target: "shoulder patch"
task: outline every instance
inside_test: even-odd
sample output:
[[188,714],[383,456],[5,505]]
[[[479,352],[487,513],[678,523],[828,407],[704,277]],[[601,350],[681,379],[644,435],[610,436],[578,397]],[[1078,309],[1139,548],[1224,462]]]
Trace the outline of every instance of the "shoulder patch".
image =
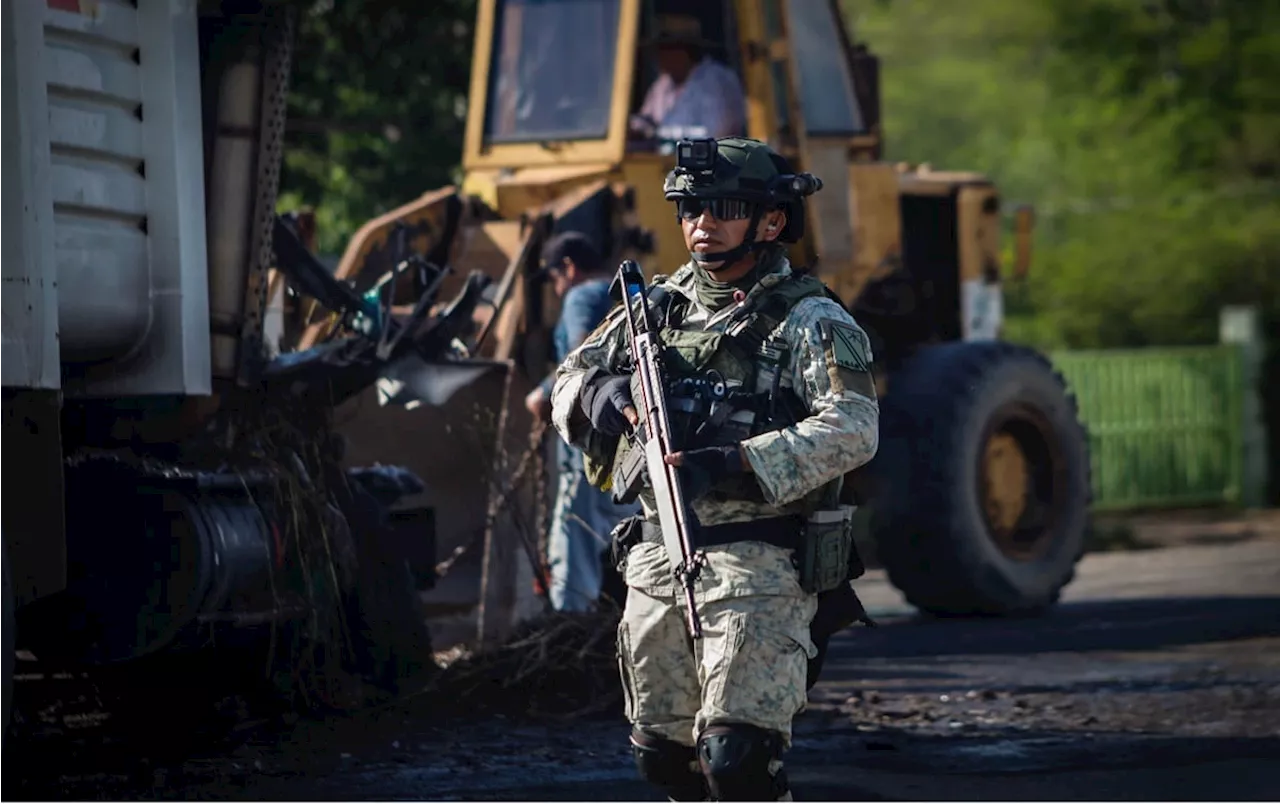
[[827,363],[827,372],[832,391],[838,394],[851,392],[870,399],[876,399],[874,381],[870,368],[871,356],[868,338],[856,325],[842,321],[825,318],[818,321]]
[[870,368],[868,358],[870,349],[866,337],[860,330],[847,324],[827,319],[822,321],[823,337],[830,345],[834,361],[838,367],[856,372],[868,372]]

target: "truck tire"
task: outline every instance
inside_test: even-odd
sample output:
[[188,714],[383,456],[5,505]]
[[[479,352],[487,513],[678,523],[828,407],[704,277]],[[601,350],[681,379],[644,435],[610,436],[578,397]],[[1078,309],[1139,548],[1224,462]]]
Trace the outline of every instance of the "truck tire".
[[356,671],[387,694],[403,693],[412,685],[423,684],[439,670],[434,660],[431,637],[414,575],[407,559],[390,545],[389,530],[381,503],[358,482],[350,486],[351,496],[346,512],[355,532],[357,556],[357,573],[354,594],[348,609],[352,626]]
[[938,616],[1035,614],[1055,604],[1083,552],[1091,499],[1087,436],[1077,417],[1076,401],[1046,358],[1029,348],[998,342],[958,342],[924,348],[888,378],[888,390],[881,404],[880,450],[869,468],[874,481],[871,526],[878,556],[891,581],[916,608]]
[[3,553],[3,632],[2,643],[3,657],[3,731],[7,733],[10,717],[16,658],[16,598],[12,580],[9,555],[6,547]]
[[381,555],[377,550],[362,550],[355,600],[352,607],[357,671],[386,693],[393,695],[409,691],[411,686],[426,683],[438,669],[433,657],[431,637],[411,571],[406,561]]

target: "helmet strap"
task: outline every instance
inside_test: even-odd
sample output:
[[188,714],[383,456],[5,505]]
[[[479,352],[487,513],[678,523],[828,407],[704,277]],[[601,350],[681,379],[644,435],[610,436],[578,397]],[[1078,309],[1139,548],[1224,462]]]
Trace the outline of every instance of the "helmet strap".
[[755,204],[747,231],[741,244],[731,249],[722,252],[712,253],[691,252],[691,256],[694,261],[704,265],[708,263],[719,263],[717,268],[705,268],[709,273],[714,274],[731,266],[751,252],[760,250],[768,245],[768,241],[756,242],[756,231],[765,211],[765,204]]

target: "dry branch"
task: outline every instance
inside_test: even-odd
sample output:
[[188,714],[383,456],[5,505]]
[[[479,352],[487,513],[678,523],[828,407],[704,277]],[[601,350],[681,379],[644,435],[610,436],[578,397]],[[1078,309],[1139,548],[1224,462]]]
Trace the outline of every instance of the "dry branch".
[[445,668],[427,691],[433,705],[452,710],[548,718],[577,718],[620,713],[622,699],[616,652],[616,632],[621,612],[609,606],[589,613],[552,613],[523,624],[511,638],[499,647],[460,658]]

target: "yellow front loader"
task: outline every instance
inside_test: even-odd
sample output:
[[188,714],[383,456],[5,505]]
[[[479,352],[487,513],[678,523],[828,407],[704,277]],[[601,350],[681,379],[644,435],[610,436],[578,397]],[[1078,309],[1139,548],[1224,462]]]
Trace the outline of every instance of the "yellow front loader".
[[[494,278],[493,305],[478,313],[476,326],[492,330],[479,357],[509,362],[509,379],[493,385],[489,411],[504,410],[505,439],[518,446],[531,425],[518,399],[551,368],[547,336],[558,309],[553,294],[532,280],[542,242],[553,232],[574,228],[595,237],[611,261],[635,257],[649,274],[671,271],[687,259],[671,205],[662,199],[662,178],[675,164],[670,142],[637,139],[628,126],[657,72],[651,49],[642,46],[662,13],[693,15],[711,45],[705,52],[737,72],[746,95],[746,135],[769,143],[797,167],[820,176],[826,187],[807,201],[807,236],[793,248],[793,262],[813,266],[872,336],[882,411],[880,454],[845,485],[862,510],[863,542],[912,604],[933,614],[998,614],[1040,610],[1056,602],[1082,551],[1091,496],[1087,444],[1071,395],[1045,358],[1030,349],[1002,342],[1001,206],[997,188],[984,175],[909,168],[883,161],[877,58],[848,35],[836,0],[479,0],[461,185],[432,192],[364,226],[344,253],[336,275],[367,291],[411,251],[436,263],[483,271]],[[493,493],[490,484],[472,483],[484,469],[451,470],[446,450],[466,448],[431,427],[381,426],[400,413],[365,405],[350,428],[362,432],[361,452],[398,451],[392,460],[422,467],[425,478],[450,490],[437,513],[442,549],[475,530]],[[328,324],[303,312],[290,329],[296,346],[307,346],[324,335]],[[413,275],[401,276],[404,305],[414,299]]]

